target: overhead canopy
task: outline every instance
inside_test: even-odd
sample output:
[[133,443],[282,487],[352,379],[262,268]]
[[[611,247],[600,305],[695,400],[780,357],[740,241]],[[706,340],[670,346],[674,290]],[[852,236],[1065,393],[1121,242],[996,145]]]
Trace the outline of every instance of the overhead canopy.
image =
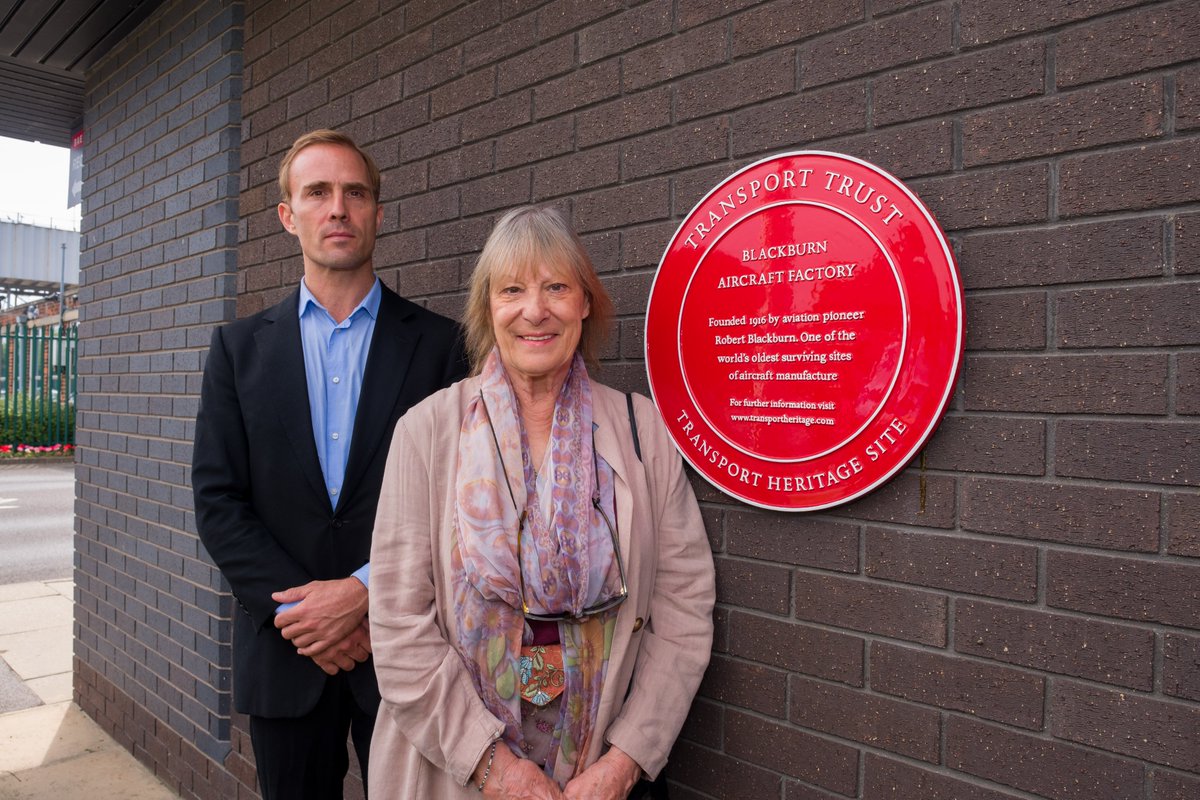
[[0,0],[0,136],[69,147],[72,134],[83,118],[84,82],[87,69],[162,4],[162,0]]
[[61,282],[71,286],[78,284],[79,262],[79,233],[25,224],[0,221],[0,292],[8,292],[19,295],[47,295],[57,293]]

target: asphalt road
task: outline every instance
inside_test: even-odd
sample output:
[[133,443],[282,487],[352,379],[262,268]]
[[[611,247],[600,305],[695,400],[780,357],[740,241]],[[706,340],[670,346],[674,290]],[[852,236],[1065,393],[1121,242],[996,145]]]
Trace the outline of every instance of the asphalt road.
[[66,579],[72,576],[73,554],[74,466],[69,462],[0,461],[0,585],[37,580]]

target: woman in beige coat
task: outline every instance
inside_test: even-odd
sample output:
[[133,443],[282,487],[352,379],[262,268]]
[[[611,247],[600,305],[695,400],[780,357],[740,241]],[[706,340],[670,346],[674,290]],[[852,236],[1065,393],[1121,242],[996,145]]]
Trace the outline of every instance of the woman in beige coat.
[[489,798],[625,800],[639,779],[652,778],[662,769],[708,663],[712,637],[713,565],[698,507],[673,446],[650,401],[590,382],[587,370],[611,317],[611,304],[576,236],[556,209],[524,207],[505,214],[491,234],[472,278],[466,330],[476,374],[417,405],[398,423],[388,459],[372,548],[371,637],[382,700],[373,740],[368,783],[375,798]]

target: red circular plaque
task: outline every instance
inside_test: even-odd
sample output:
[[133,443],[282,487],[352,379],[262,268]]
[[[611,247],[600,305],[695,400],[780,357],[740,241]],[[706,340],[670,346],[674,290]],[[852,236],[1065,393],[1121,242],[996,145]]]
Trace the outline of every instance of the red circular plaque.
[[687,216],[664,253],[650,296],[646,318],[646,359],[652,394],[681,453],[709,482],[733,497],[764,508],[799,511],[822,509],[854,499],[883,484],[910,460],[934,431],[952,395],[964,342],[961,283],[949,244],[926,208],[894,177],[864,161],[833,153],[808,151],[776,155],[740,170],[710,192]]

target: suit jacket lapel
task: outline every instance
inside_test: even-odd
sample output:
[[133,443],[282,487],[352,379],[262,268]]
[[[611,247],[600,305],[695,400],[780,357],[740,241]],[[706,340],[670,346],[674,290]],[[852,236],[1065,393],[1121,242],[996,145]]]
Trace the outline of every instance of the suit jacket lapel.
[[[371,342],[356,414],[344,484],[348,487],[359,487],[365,472],[379,448],[388,446],[388,433],[407,373],[420,336],[406,322],[408,315],[404,300],[384,285],[379,312]],[[339,510],[347,500],[344,493],[338,503]]]
[[298,316],[299,290],[268,311],[264,318],[266,324],[254,335],[265,369],[267,388],[271,393],[270,402],[277,408],[279,420],[296,460],[315,492],[328,503],[328,495],[313,437],[311,411],[308,399],[307,383]]

